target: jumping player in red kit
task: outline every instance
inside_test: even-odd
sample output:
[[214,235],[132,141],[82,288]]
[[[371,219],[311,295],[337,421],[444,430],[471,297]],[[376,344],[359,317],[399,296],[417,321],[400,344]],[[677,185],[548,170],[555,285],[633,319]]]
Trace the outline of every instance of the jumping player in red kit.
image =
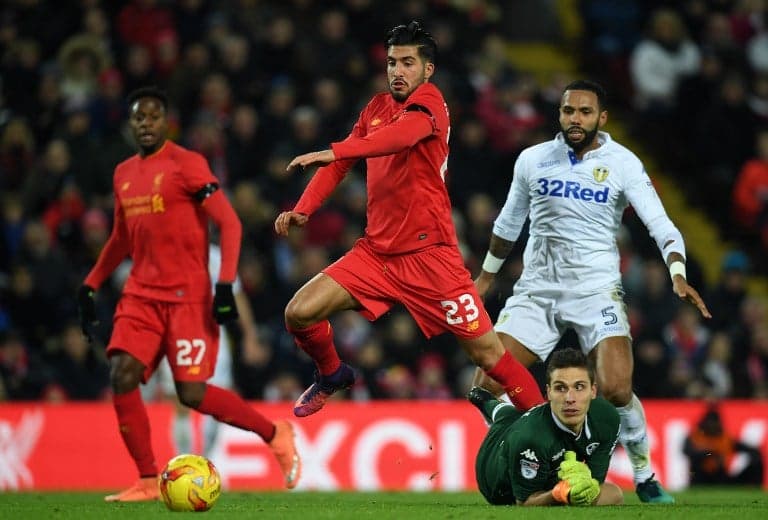
[[[105,497],[107,501],[141,501],[158,499],[157,467],[150,439],[150,423],[138,387],[149,378],[164,357],[168,358],[180,403],[220,421],[255,433],[268,443],[278,461],[288,489],[296,486],[300,471],[300,460],[295,450],[293,427],[286,421],[270,421],[257,412],[235,393],[206,383],[213,374],[218,348],[219,325],[239,317],[231,287],[235,279],[242,231],[240,221],[202,156],[166,139],[168,99],[162,91],[149,86],[129,94],[130,124],[139,152],[116,166],[113,183],[115,204],[113,230],[77,296],[83,331],[91,340],[96,318],[94,292],[128,255],[133,265],[114,316],[114,329],[107,348],[114,405],[122,438],[138,469],[140,480],[123,492]],[[222,259],[214,296],[211,291],[208,269],[209,218],[219,227]]]
[[293,210],[280,213],[275,222],[276,233],[286,235],[292,225],[303,226],[359,158],[367,158],[367,226],[364,237],[344,256],[300,288],[285,309],[286,328],[294,335],[296,344],[314,360],[318,368],[314,383],[295,401],[294,414],[301,417],[318,412],[331,394],[354,383],[354,370],[338,358],[328,317],[338,311],[354,309],[373,321],[398,302],[404,305],[427,337],[451,331],[473,362],[504,387],[515,405],[524,411],[544,400],[532,375],[505,350],[492,328],[492,324],[461,257],[451,216],[451,207],[444,181],[448,163],[449,113],[440,90],[429,81],[435,70],[436,42],[416,21],[393,28],[386,37],[388,92],[375,95],[361,113],[350,135],[343,141],[331,144],[331,148],[294,157],[287,169],[320,165]]

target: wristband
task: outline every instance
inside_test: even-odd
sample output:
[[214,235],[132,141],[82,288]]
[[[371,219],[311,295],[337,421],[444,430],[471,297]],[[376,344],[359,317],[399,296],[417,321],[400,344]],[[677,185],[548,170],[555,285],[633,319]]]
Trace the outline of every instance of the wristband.
[[686,268],[685,263],[678,260],[671,263],[669,267],[670,276],[673,280],[675,275],[681,275],[686,280]]
[[494,274],[498,273],[505,260],[504,258],[499,258],[495,256],[488,251],[482,265],[482,269],[487,272]]

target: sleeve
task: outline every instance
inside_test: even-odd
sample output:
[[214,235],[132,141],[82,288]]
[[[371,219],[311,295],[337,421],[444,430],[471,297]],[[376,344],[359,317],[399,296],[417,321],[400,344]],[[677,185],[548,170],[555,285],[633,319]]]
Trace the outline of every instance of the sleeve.
[[122,208],[118,197],[115,197],[114,220],[112,231],[104,247],[100,253],[96,263],[84,280],[84,284],[96,289],[98,289],[124,259],[129,255],[130,249],[129,239],[123,216]]
[[354,162],[354,160],[347,161],[336,161],[326,166],[319,168],[310,180],[295,207],[293,211],[310,216],[321,206],[324,201],[335,189],[344,178]]
[[406,110],[396,121],[371,134],[359,137],[351,137],[341,142],[331,144],[336,159],[345,159],[375,157],[393,154],[400,152],[415,145],[420,141],[433,134],[435,129],[434,118],[429,114],[420,110]]
[[545,453],[531,435],[523,436],[518,435],[515,439],[507,439],[509,465],[508,470],[513,494],[516,500],[523,502],[533,493],[548,490],[555,485],[551,483],[553,471],[551,464],[551,457]]
[[[344,178],[357,159],[341,159],[337,156],[337,160],[332,163],[317,170],[304,190],[293,211],[310,216],[316,211]],[[361,113],[347,138],[341,143],[358,138],[365,134],[364,123],[368,109],[367,106]]]
[[187,151],[182,160],[181,168],[183,173],[182,180],[185,191],[192,194],[196,193],[207,184],[219,184],[218,180],[211,171],[207,161],[203,156],[195,152]]
[[588,458],[586,462],[590,469],[593,477],[601,483],[604,483],[609,467],[611,458],[615,449],[617,443],[620,430],[620,419],[618,413],[613,405],[603,399],[599,398],[595,400],[590,408],[590,416],[594,418],[591,422],[595,424],[600,430],[600,444]]
[[218,190],[209,197],[202,203],[202,207],[218,227],[220,235],[221,263],[218,280],[223,283],[233,283],[236,277],[242,236],[242,225],[235,211],[222,191]]
[[517,240],[528,215],[530,206],[530,196],[527,178],[527,169],[524,165],[527,161],[527,155],[525,152],[520,155],[515,163],[512,182],[505,203],[495,221],[493,227],[493,234],[505,240],[512,241]]
[[635,158],[626,168],[627,178],[625,193],[628,201],[632,206],[656,243],[665,262],[671,252],[678,253],[685,258],[686,254],[684,240],[680,232],[669,218],[647,173],[639,160]]

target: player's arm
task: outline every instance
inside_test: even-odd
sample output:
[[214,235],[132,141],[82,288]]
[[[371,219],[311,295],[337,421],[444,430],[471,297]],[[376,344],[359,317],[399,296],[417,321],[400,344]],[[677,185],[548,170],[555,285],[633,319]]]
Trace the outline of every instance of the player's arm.
[[481,271],[475,281],[476,288],[482,297],[490,287],[495,276],[512,250],[526,220],[530,204],[530,197],[527,186],[525,167],[525,154],[521,154],[515,164],[512,182],[504,206],[495,220],[487,254],[484,260]]
[[506,240],[492,232],[487,253],[483,262],[481,270],[474,282],[480,296],[484,296],[490,288],[496,274],[501,268],[505,260],[512,250],[516,241]]
[[331,148],[335,159],[356,159],[383,156],[398,153],[407,149],[433,134],[436,128],[433,116],[424,105],[412,104],[407,107],[405,111],[397,120],[375,132],[362,136],[353,136],[340,142],[332,143]]
[[630,181],[625,191],[627,198],[655,241],[669,269],[674,291],[680,298],[688,301],[696,306],[704,317],[711,318],[711,314],[697,290],[688,284],[686,277],[685,263],[686,257],[685,244],[681,233],[669,218],[650,179],[639,162],[629,167],[641,170],[629,175]]
[[117,197],[115,203],[113,228],[95,264],[84,281],[84,285],[89,287],[94,290],[98,289],[117,267],[130,253],[130,244],[121,206]]
[[208,183],[195,192],[194,197],[201,205],[204,210],[219,229],[221,254],[221,264],[218,276],[218,283],[227,284],[232,284],[236,276],[242,236],[242,225],[233,207],[225,195],[215,183]]

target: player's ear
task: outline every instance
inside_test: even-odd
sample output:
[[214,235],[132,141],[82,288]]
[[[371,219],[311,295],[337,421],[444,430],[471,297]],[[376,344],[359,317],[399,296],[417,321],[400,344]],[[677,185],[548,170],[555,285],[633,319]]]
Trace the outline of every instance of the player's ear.
[[598,126],[601,128],[607,123],[608,119],[608,111],[606,110],[602,110],[599,116]]
[[425,80],[429,80],[434,73],[434,69],[435,69],[434,63],[428,61],[425,65]]
[[597,384],[595,383],[593,383],[591,389],[591,395],[592,399],[596,398],[597,396]]

